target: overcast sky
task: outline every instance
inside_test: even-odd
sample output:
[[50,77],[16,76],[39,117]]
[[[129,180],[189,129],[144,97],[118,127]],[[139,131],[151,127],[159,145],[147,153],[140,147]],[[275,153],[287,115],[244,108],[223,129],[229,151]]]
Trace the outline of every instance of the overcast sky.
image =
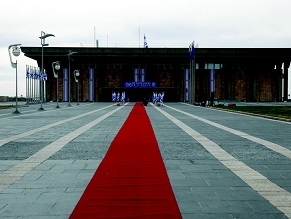
[[[99,47],[113,46],[122,47],[134,47],[143,46],[143,37],[145,33],[149,47],[188,47],[193,40],[201,48],[227,48],[231,47],[240,48],[291,48],[291,4],[290,0],[178,0],[114,0],[98,1],[94,0],[70,1],[52,0],[48,1],[26,0],[16,0],[14,1],[5,1],[0,7],[0,32],[0,96],[15,96],[15,69],[11,67],[8,52],[8,46],[19,42],[24,46],[41,46],[39,37],[42,31],[56,35],[45,40],[53,47],[66,47],[93,46],[95,39],[99,41]],[[37,66],[36,62],[27,58],[22,54],[18,59],[18,95],[25,95],[25,64]]]

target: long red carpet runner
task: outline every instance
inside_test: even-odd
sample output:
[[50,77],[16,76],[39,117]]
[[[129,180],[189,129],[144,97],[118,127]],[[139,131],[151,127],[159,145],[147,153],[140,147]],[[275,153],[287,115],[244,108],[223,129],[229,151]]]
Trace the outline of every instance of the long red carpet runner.
[[99,166],[72,213],[70,218],[141,218],[182,218],[170,184],[169,180],[157,143],[152,127],[144,106],[140,103],[136,103],[127,119],[113,141],[106,155]]

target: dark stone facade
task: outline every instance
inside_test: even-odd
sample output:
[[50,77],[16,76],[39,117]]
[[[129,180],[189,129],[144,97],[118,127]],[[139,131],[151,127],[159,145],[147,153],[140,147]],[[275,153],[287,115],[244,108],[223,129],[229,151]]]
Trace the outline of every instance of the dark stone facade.
[[[161,92],[165,92],[165,101],[185,101],[185,69],[189,69],[188,48],[90,48],[78,47],[74,48],[60,47],[46,47],[44,50],[44,67],[48,73],[48,79],[46,82],[46,91],[47,101],[51,100],[56,101],[56,81],[52,72],[52,62],[56,61],[60,61],[63,69],[68,67],[68,50],[78,52],[71,56],[70,67],[70,101],[77,101],[77,97],[79,96],[79,101],[90,101],[89,69],[94,69],[93,95],[94,97],[92,101],[111,101],[111,91],[125,91],[131,101],[139,101],[145,98],[150,98],[153,91]],[[211,89],[210,85],[211,81],[209,64],[215,64],[220,66],[215,70],[214,79],[215,86],[214,92],[214,98],[219,99],[227,99],[243,101],[278,101],[287,100],[288,96],[287,92],[288,70],[291,59],[291,49],[263,49],[233,48],[229,49],[223,48],[210,49],[196,48],[195,55],[195,91],[192,90],[195,102],[201,101],[210,97],[211,93]],[[145,73],[145,81],[153,81],[157,83],[157,87],[153,88],[124,88],[124,81],[134,81],[134,69],[144,69]],[[41,67],[41,61],[42,47],[20,47],[25,55],[36,60]],[[58,80],[58,96],[59,102],[63,100],[63,84],[62,72]],[[76,69],[80,69],[79,90],[79,95],[77,93],[77,86],[72,73]],[[284,62],[284,69],[280,68]],[[281,81],[283,77],[285,82]]]

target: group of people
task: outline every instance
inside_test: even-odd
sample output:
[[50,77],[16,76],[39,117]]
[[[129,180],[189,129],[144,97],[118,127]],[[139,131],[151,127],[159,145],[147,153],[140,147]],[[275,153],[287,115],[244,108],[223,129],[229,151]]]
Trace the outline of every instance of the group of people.
[[[112,102],[116,102],[118,104],[122,103],[123,104],[124,104],[126,100],[126,96],[125,91],[119,92],[118,90],[117,94],[115,91],[112,91]],[[163,105],[164,93],[165,92],[153,92],[152,99],[153,104],[158,106]],[[144,105],[146,106],[148,102],[145,97],[143,100]]]
[[159,93],[155,92],[153,92],[153,98],[152,96],[153,102],[153,104],[158,105],[163,105],[164,92],[160,93],[159,91]]
[[115,102],[120,103],[121,101],[124,105],[125,101],[125,97],[126,99],[125,92],[126,91],[121,92],[121,94],[118,90],[117,94],[114,90],[112,93],[112,101]]

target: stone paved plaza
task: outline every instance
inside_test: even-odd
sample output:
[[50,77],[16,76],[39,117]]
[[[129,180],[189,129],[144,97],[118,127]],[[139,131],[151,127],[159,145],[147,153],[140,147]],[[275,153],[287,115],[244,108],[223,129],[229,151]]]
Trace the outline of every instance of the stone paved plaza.
[[[213,108],[200,107],[182,103],[167,103],[163,106],[157,107],[149,104],[146,109],[152,124],[172,187],[183,218],[219,218],[226,219],[230,218],[267,219],[291,218],[291,123],[217,110]],[[90,180],[106,153],[112,141],[125,121],[135,103],[116,106],[114,103],[72,103],[70,108],[67,103],[59,103],[61,109],[56,109],[56,103],[43,103],[44,111],[38,111],[39,104],[19,108],[20,114],[13,114],[14,109],[0,109],[0,218],[27,218],[31,219],[50,218],[68,218]]]

